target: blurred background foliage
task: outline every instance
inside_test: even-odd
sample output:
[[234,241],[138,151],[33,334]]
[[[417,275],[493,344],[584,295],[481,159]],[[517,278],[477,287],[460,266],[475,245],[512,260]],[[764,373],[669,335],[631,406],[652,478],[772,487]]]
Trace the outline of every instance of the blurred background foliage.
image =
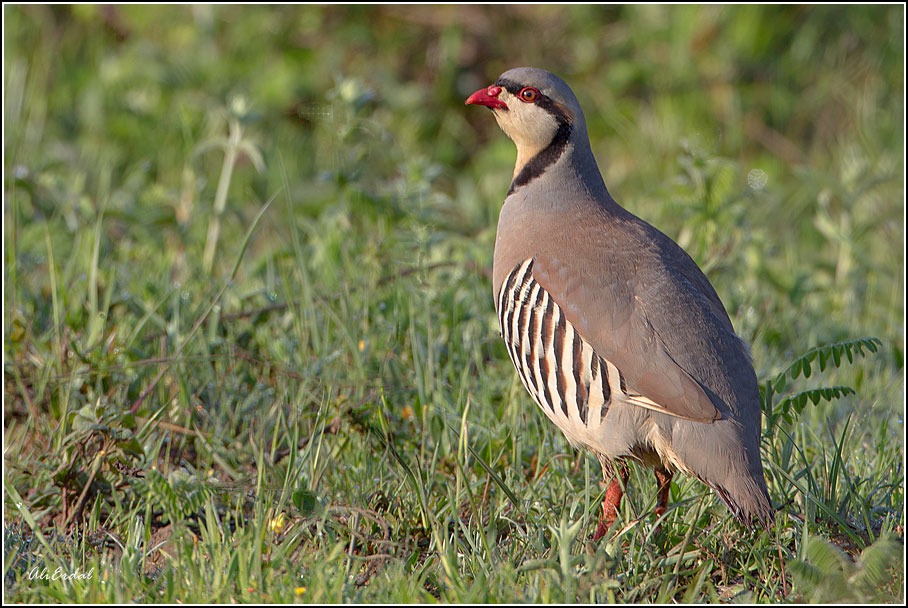
[[[242,166],[233,176],[229,229],[238,235],[250,213],[281,184],[281,171],[287,172],[296,217],[345,209],[353,222],[360,215],[421,219],[436,229],[489,240],[514,153],[487,115],[462,108],[465,96],[515,65],[537,65],[558,73],[574,87],[584,106],[593,144],[611,191],[623,204],[680,240],[725,288],[729,310],[748,305],[758,311],[742,333],[764,332],[769,345],[783,349],[865,333],[894,337],[886,345],[897,366],[902,359],[901,317],[903,85],[902,27],[900,7],[856,6],[705,7],[685,6],[388,6],[270,7],[57,5],[9,7],[6,11],[6,181],[23,193],[15,208],[23,246],[42,234],[41,221],[62,222],[72,231],[104,205],[107,236],[115,237],[118,252],[149,237],[191,254],[206,224],[220,158],[199,146],[225,135],[224,112],[240,102],[250,136],[267,160],[263,174]],[[59,242],[64,257],[73,242]]]
[[[593,148],[610,190],[619,202],[678,241],[703,267],[725,302],[739,333],[752,343],[758,376],[771,377],[812,346],[866,336],[880,337],[882,350],[862,364],[826,373],[828,383],[852,385],[858,394],[804,412],[811,432],[828,439],[849,428],[866,470],[884,443],[903,453],[904,259],[904,8],[900,6],[578,6],[427,6],[5,5],[4,10],[4,356],[6,436],[22,453],[11,479],[38,512],[52,518],[68,500],[28,486],[60,479],[57,461],[36,475],[34,458],[46,458],[43,441],[62,448],[77,411],[92,421],[97,401],[136,404],[158,369],[128,365],[175,353],[231,271],[250,223],[265,201],[279,193],[250,240],[234,281],[214,309],[214,318],[179,363],[182,374],[141,404],[139,415],[169,407],[163,419],[209,430],[244,457],[235,441],[275,402],[299,404],[311,378],[333,384],[330,399],[363,399],[379,379],[422,451],[445,432],[443,421],[459,425],[464,395],[470,387],[495,407],[473,408],[477,424],[498,429],[514,375],[498,341],[488,279],[497,214],[512,172],[515,149],[484,110],[463,107],[465,97],[511,67],[530,65],[552,70],[572,86],[584,109]],[[182,465],[203,472],[214,460],[191,439],[170,442],[142,431],[143,454],[182,454]],[[202,261],[215,224],[216,253],[210,267]],[[886,509],[903,509],[903,484],[892,498]],[[352,502],[349,489],[326,492]],[[534,420],[528,433],[550,433]],[[224,358],[196,363],[189,356]]]

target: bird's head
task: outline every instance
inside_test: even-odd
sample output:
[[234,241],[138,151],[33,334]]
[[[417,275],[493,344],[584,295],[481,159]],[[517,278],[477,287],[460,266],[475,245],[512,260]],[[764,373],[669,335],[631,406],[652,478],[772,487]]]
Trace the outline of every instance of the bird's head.
[[568,85],[558,77],[547,71],[536,68],[522,67],[506,71],[491,85],[477,91],[468,97],[465,103],[469,105],[482,105],[490,108],[500,127],[516,143],[518,154],[515,176],[523,166],[552,144],[565,145],[574,133],[586,133],[584,117],[578,101]]

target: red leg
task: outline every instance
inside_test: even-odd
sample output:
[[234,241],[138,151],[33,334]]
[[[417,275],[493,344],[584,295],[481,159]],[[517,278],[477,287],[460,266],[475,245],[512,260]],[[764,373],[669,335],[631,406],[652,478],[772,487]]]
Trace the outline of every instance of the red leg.
[[662,467],[657,467],[654,469],[658,484],[657,504],[655,510],[655,515],[660,516],[666,512],[669,495],[671,481],[674,473]]
[[623,463],[619,463],[617,467],[617,475],[612,475],[612,480],[607,490],[603,505],[603,514],[598,524],[596,532],[593,536],[593,540],[597,540],[603,537],[614,522],[617,517],[618,506],[624,493],[624,489],[628,480],[629,472],[627,468]]

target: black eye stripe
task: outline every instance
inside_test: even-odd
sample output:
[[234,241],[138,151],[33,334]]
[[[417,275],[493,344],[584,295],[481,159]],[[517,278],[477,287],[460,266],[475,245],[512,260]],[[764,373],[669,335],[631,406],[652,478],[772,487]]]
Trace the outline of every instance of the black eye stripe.
[[533,103],[549,112],[558,120],[560,124],[571,124],[571,120],[560,107],[555,105],[551,98],[550,98],[534,87],[529,87],[529,85],[523,85],[508,79],[499,77],[494,84],[494,86],[500,86],[516,97],[520,97],[520,92],[527,88],[533,88],[538,91],[538,96]]
[[511,94],[515,96],[519,96],[521,89],[522,91],[526,87],[508,79],[500,78],[495,82],[495,86],[501,86]]

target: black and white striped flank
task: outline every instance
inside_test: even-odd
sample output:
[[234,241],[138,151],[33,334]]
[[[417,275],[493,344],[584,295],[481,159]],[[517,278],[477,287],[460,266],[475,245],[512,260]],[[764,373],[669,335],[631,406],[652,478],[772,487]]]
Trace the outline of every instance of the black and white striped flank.
[[580,336],[551,296],[532,276],[533,259],[528,259],[515,267],[503,281],[496,303],[503,338],[511,358],[525,387],[546,415],[555,422],[572,442],[589,444],[588,433],[600,426],[614,398],[626,393],[624,377],[612,363],[597,355],[590,344]]

